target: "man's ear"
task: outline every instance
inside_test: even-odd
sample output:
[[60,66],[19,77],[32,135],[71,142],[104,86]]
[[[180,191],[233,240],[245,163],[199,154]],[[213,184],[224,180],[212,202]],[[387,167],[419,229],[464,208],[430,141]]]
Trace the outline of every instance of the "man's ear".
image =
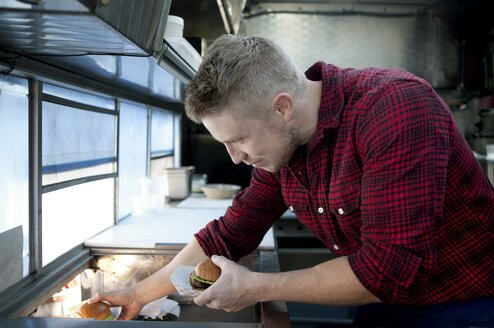
[[278,93],[273,99],[272,103],[272,107],[276,114],[277,114],[282,116],[283,120],[287,121],[292,119],[293,113],[293,100],[290,94],[286,93]]

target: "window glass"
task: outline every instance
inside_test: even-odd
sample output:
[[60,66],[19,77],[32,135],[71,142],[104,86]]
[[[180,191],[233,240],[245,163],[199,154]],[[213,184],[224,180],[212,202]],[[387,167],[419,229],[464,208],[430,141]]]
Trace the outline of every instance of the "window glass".
[[[2,246],[8,241],[9,252],[2,249],[0,256],[0,262],[2,272],[0,276],[0,291],[28,274],[29,252],[29,192],[28,185],[29,171],[28,140],[28,85],[27,80],[12,76],[0,77],[0,148],[2,153],[0,163],[0,242]],[[18,250],[14,255],[12,250]]]
[[113,98],[93,94],[70,89],[65,88],[45,83],[43,86],[43,93],[55,96],[77,102],[93,106],[111,110],[115,110],[115,103]]
[[120,107],[120,112],[119,117],[120,121],[119,134],[119,161],[118,165],[119,181],[119,218],[123,218],[132,212],[132,197],[137,195],[141,192],[139,180],[146,177],[147,172],[147,107],[144,106],[122,101]]
[[173,113],[155,108],[153,108],[152,111],[151,134],[151,157],[155,157],[169,155],[173,155],[174,137],[174,117]]
[[172,75],[164,69],[155,65],[153,75],[153,85],[152,85],[154,93],[165,96],[165,97],[178,102],[183,101],[183,92],[184,84],[182,83]]
[[77,185],[50,192],[44,193],[42,197],[43,210],[42,215],[42,246],[43,266],[47,264],[66,252],[103,230],[113,225],[114,211],[114,186],[115,180],[110,178]]
[[155,65],[155,59],[151,57],[152,58],[135,57],[127,56],[121,56],[120,59],[122,61],[121,70],[121,78],[149,89],[150,79],[150,73],[151,67]]
[[107,114],[77,109],[47,102],[43,103],[42,124],[42,163],[43,185],[85,177],[115,172],[116,153],[115,138],[115,116]]

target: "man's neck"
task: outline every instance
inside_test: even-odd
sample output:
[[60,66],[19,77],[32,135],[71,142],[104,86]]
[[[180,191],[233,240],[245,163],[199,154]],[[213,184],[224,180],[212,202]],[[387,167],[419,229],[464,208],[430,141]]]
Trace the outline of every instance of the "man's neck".
[[312,137],[316,132],[318,120],[320,103],[321,99],[322,85],[322,81],[313,81],[307,80],[306,89],[306,97],[300,101],[300,105],[298,109],[299,120],[298,129],[303,144],[309,142]]

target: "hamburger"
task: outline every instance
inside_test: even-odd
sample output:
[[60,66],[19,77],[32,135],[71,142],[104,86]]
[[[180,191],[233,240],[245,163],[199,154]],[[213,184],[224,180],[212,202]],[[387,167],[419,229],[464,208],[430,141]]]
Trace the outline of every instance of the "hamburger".
[[210,258],[207,258],[198,263],[193,272],[191,272],[189,280],[192,287],[196,289],[205,289],[212,285],[219,277],[221,274],[221,268],[214,264]]
[[110,306],[106,303],[102,302],[90,303],[92,304],[86,303],[82,304],[78,312],[81,318],[93,318],[97,320],[113,320],[113,316],[110,310]]

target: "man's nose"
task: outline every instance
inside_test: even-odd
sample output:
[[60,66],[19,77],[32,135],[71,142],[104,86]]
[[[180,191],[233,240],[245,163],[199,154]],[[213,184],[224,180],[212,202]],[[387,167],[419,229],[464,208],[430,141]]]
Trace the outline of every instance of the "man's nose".
[[243,152],[234,148],[234,147],[230,145],[226,145],[226,148],[232,160],[235,164],[240,164],[246,158],[246,154]]

